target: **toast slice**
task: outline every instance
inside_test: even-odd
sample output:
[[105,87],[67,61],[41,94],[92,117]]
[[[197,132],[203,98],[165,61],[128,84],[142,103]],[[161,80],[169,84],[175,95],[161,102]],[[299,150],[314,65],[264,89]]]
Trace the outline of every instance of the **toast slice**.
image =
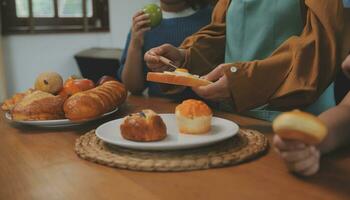
[[205,86],[211,84],[212,82],[205,79],[201,78],[197,75],[193,75],[185,71],[178,71],[170,72],[166,71],[164,72],[148,72],[147,75],[147,81],[170,84],[177,85],[193,87]]

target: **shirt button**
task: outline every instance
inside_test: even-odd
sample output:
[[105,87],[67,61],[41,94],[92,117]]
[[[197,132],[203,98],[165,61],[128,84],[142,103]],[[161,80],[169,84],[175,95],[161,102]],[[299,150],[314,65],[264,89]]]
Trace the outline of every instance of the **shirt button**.
[[238,71],[237,67],[233,66],[230,68],[230,70],[233,74],[234,73]]

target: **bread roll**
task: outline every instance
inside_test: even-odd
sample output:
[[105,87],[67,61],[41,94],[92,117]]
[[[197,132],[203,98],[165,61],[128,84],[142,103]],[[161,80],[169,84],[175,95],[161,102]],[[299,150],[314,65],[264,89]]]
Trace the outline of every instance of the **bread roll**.
[[160,116],[153,111],[154,110],[142,110],[141,112],[132,114],[126,117],[123,123],[120,127],[121,134],[124,138],[129,140],[142,142],[155,141],[161,140],[165,138],[167,134],[166,133],[166,126]]
[[204,134],[210,131],[211,127],[212,112],[210,108],[203,102],[198,100],[189,99],[184,101],[179,105],[176,107],[175,112],[177,123],[179,130],[181,133],[190,134]]
[[168,72],[166,71],[161,73],[159,72],[151,72],[147,73],[147,80],[149,81],[162,83],[178,85],[194,87],[204,86],[213,83],[196,75],[193,75],[185,71],[178,71],[180,70],[172,72]]
[[108,81],[97,87],[86,91],[76,93],[67,99],[64,105],[64,110],[66,118],[74,121],[92,119],[102,115],[115,109],[125,101],[127,94],[124,86],[120,83],[116,81]]
[[315,116],[311,114],[297,110],[292,111],[283,113],[276,118],[273,122],[273,129],[275,133],[284,139],[296,140],[304,143],[313,145],[318,144],[326,137],[327,133],[327,128],[321,120]]

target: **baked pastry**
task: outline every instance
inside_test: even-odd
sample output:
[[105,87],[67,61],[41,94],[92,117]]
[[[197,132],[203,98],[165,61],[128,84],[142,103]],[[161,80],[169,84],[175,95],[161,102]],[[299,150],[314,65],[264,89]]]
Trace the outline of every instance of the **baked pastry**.
[[179,105],[176,107],[175,112],[177,123],[179,130],[181,133],[190,134],[204,134],[210,131],[211,127],[212,111],[204,102],[197,100],[190,99],[184,101]]
[[1,107],[2,110],[5,111],[10,111],[14,108],[16,104],[22,100],[26,95],[30,94],[36,90],[32,89],[28,89],[28,90],[22,93],[17,93],[14,95],[9,99],[5,100]]
[[37,90],[27,95],[19,102],[15,105],[11,113],[12,119],[17,121],[40,120],[49,120],[60,119],[64,118],[64,114],[63,109],[64,99],[60,96],[55,96],[49,93]]
[[296,140],[308,144],[319,144],[326,137],[327,133],[327,128],[321,120],[315,116],[311,114],[297,110],[292,111],[283,113],[276,118],[273,122],[272,126],[275,133],[284,139]]
[[157,82],[162,83],[178,85],[194,87],[204,86],[212,83],[212,82],[200,77],[197,75],[190,74],[187,70],[182,68],[179,68],[172,72],[168,71],[160,72],[148,72],[147,75],[147,81]]
[[123,138],[134,141],[146,142],[151,141],[156,141],[164,139],[166,136],[166,126],[160,116],[156,114],[153,110],[142,110],[141,112],[132,114],[126,117],[125,118],[123,124],[120,125],[121,134]]
[[91,119],[95,118],[102,115],[115,109],[124,102],[127,96],[127,93],[124,85],[116,81],[108,81],[99,86],[92,89],[77,93],[73,95],[67,99],[64,105],[64,110],[66,118],[75,121]]

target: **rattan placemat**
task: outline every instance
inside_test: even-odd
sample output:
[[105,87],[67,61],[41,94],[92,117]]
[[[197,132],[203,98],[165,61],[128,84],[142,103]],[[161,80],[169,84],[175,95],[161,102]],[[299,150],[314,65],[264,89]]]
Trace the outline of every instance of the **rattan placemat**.
[[75,149],[76,153],[83,159],[112,167],[141,171],[184,171],[205,169],[235,165],[252,159],[264,153],[268,147],[268,139],[262,134],[253,130],[241,129],[237,135],[227,140],[208,146],[199,148],[173,151],[144,151],[128,149],[108,144],[97,138],[93,130],[83,135],[76,140]]

